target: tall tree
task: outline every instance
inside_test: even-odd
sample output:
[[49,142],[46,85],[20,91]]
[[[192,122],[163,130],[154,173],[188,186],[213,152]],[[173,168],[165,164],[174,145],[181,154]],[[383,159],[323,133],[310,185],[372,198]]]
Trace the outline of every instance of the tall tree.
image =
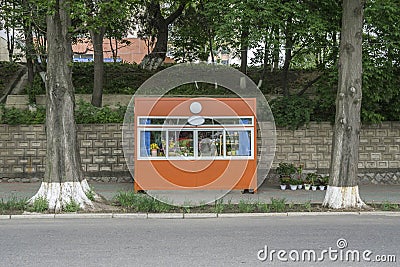
[[124,34],[126,34],[127,28],[126,26],[131,24],[129,17],[129,7],[132,1],[126,0],[121,1],[113,0],[98,0],[94,1],[88,0],[84,0],[82,6],[80,1],[74,1],[74,11],[79,15],[75,15],[78,17],[77,22],[82,25],[75,25],[78,29],[84,32],[89,32],[90,37],[93,45],[94,59],[94,73],[93,92],[91,102],[95,107],[101,107],[102,103],[102,99],[104,82],[104,48],[103,50],[104,37],[112,35],[117,36]]
[[93,207],[93,203],[89,200],[85,194],[89,189],[87,182],[83,176],[78,148],[75,119],[74,118],[74,90],[72,82],[72,74],[71,70],[72,54],[71,40],[69,31],[71,23],[70,16],[70,1],[62,0],[53,0],[48,8],[47,23],[48,55],[48,62],[46,84],[46,95],[47,99],[46,118],[46,132],[47,142],[44,178],[40,188],[36,195],[30,199],[31,204],[39,197],[47,199],[49,203],[49,209],[56,212],[61,211],[66,205],[72,201],[79,204],[82,209]]
[[[163,14],[161,6],[162,5],[161,1],[157,0],[151,0],[146,3],[146,11],[145,16],[141,18],[142,24],[145,24],[145,31],[144,35],[149,35],[156,34],[156,42],[154,48],[151,53],[145,56],[140,64],[143,69],[153,70],[158,68],[164,61],[166,56],[168,41],[168,35],[169,31],[168,27],[182,14],[185,8],[186,4],[188,0],[183,0],[179,1],[177,8],[169,13],[169,15],[165,17]],[[172,11],[174,5],[166,4]]]
[[343,8],[339,62],[339,74],[338,89],[336,103],[336,112],[333,139],[331,158],[330,180],[323,204],[325,206],[337,209],[341,208],[358,207],[364,207],[365,203],[360,198],[357,182],[358,166],[359,137],[360,131],[360,113],[362,93],[362,46],[363,16],[364,2],[361,0],[343,0]]

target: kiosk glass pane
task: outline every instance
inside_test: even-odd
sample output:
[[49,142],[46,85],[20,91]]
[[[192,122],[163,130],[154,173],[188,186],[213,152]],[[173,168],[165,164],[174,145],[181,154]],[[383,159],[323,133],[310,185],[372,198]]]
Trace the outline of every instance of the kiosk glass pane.
[[210,131],[200,131],[199,129],[198,134],[198,153],[199,157],[212,157],[221,156],[221,157],[224,155],[223,150],[223,132],[222,130]]
[[179,156],[192,157],[194,156],[193,141],[193,131],[168,131],[168,156],[170,157]]
[[227,156],[251,156],[252,154],[251,139],[251,131],[249,130],[240,130],[236,131],[227,131],[226,134],[226,144]]

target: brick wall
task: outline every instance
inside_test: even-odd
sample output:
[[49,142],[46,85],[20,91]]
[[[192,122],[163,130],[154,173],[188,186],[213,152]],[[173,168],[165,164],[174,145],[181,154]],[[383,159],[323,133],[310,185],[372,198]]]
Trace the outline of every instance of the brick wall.
[[[20,125],[16,126],[0,125],[0,181],[20,182],[40,181],[44,171],[44,166],[46,138],[43,125]],[[122,148],[122,124],[105,124],[103,125],[78,125],[78,135],[82,165],[87,178],[101,181],[131,181],[131,177],[126,166]],[[400,122],[386,122],[379,125],[363,126],[360,136],[359,162],[360,180],[364,183],[400,183]],[[292,131],[284,129],[277,129],[277,146],[273,167],[277,166],[279,162],[291,162],[297,165],[304,164],[306,170],[315,170],[321,173],[328,173],[332,138],[332,126],[328,123],[312,123],[307,127]]]

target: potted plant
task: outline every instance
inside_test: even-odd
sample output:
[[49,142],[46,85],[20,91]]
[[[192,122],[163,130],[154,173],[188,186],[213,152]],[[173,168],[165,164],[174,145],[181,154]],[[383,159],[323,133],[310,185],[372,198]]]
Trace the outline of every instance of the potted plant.
[[289,180],[289,183],[291,190],[296,190],[298,186],[298,179],[295,179],[293,178]]
[[294,174],[296,173],[296,169],[294,165],[291,163],[279,163],[279,165],[276,170],[276,171],[280,176],[281,177],[290,177]]
[[290,178],[286,177],[281,177],[280,180],[280,186],[281,190],[285,190],[290,181]]
[[320,176],[318,180],[319,184],[319,189],[321,190],[325,190],[329,182],[329,176],[327,175],[328,176],[321,177]]
[[307,184],[308,186],[309,184],[308,189],[310,185],[313,191],[317,190],[317,184],[319,176],[318,174],[314,173],[308,173],[306,177]]
[[301,163],[297,169],[298,177],[298,189],[302,189],[303,185],[302,174],[303,166]]
[[277,174],[279,174],[281,187],[282,190],[286,189],[286,187],[290,182],[292,174],[296,173],[296,169],[293,164],[289,163],[286,163],[280,162],[276,170]]
[[157,143],[152,143],[151,145],[150,143],[151,156],[156,157],[157,155],[157,154],[159,147]]

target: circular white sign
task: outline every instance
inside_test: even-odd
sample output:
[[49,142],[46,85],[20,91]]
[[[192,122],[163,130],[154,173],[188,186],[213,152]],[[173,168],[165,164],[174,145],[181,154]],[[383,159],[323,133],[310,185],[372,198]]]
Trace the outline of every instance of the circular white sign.
[[190,106],[190,110],[193,114],[197,114],[201,112],[202,108],[202,107],[201,103],[197,102],[193,102],[193,104],[192,102]]

